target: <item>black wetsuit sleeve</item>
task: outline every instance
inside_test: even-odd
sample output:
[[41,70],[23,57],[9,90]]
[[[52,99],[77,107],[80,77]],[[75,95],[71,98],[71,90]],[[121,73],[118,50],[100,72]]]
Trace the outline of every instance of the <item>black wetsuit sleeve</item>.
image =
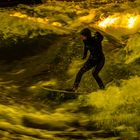
[[88,50],[84,41],[84,47],[83,58],[81,59],[85,59],[87,56]]

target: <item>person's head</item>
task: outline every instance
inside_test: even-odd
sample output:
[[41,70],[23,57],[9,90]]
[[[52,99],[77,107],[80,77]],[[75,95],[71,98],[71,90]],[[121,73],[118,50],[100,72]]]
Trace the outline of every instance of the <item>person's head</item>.
[[80,32],[82,40],[84,40],[88,39],[92,37],[90,29],[86,28],[85,28]]

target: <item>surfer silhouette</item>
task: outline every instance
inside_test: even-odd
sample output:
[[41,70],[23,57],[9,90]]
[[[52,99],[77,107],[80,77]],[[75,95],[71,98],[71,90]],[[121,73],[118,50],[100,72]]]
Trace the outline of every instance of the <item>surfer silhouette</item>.
[[100,88],[100,89],[104,89],[105,87],[103,83],[103,82],[99,76],[99,73],[103,67],[105,63],[105,58],[102,48],[102,43],[101,43],[103,39],[103,36],[98,32],[97,31],[93,37],[91,34],[91,32],[89,28],[85,28],[80,32],[84,45],[84,49],[83,58],[81,59],[85,59],[87,56],[89,50],[90,54],[87,60],[77,74],[72,88],[71,91],[73,91],[77,90],[80,83],[82,77],[84,73],[88,71],[93,68],[94,68],[92,72],[92,74],[95,79],[97,83]]

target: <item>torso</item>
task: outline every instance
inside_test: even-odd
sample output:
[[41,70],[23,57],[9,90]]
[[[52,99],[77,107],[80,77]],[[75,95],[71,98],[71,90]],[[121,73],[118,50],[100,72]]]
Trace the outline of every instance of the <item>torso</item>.
[[102,58],[103,56],[104,58],[103,49],[102,51],[102,46],[101,41],[103,40],[98,40],[94,37],[93,37],[89,39],[84,41],[84,43],[86,47],[90,52],[90,54],[89,58],[92,59],[98,59],[98,60]]

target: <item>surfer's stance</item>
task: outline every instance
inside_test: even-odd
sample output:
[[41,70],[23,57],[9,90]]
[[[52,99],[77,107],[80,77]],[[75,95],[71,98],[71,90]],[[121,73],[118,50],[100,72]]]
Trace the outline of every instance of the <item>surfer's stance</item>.
[[92,74],[98,84],[100,88],[100,89],[104,89],[105,87],[100,77],[99,78],[99,73],[103,67],[105,62],[105,58],[102,50],[102,45],[101,43],[103,39],[103,36],[98,32],[95,33],[95,36],[92,37],[90,29],[86,28],[84,29],[80,32],[82,40],[83,40],[84,45],[84,49],[83,58],[81,59],[85,59],[87,56],[88,51],[90,51],[90,54],[88,59],[84,64],[83,66],[79,71],[76,76],[76,78],[74,84],[72,88],[72,92],[73,91],[77,90],[82,77],[84,73],[93,68],[93,67],[95,68],[92,72]]

